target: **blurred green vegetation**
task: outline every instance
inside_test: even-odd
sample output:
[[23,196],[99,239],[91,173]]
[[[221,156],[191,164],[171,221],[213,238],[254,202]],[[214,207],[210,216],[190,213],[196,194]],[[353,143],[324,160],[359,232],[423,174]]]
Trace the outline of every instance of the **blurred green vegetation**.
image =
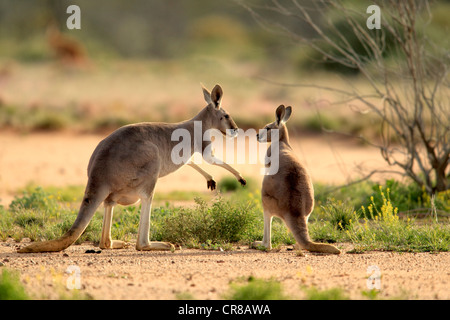
[[230,284],[229,292],[224,295],[224,299],[235,300],[287,300],[290,298],[284,294],[283,289],[280,283],[274,280],[264,280],[250,276],[246,282],[241,279]]
[[[73,1],[47,0],[36,1],[26,0],[20,1],[0,1],[0,56],[18,59],[24,61],[37,61],[51,58],[51,53],[48,49],[46,40],[48,27],[53,23],[66,35],[77,40],[85,46],[91,57],[98,59],[110,58],[145,59],[172,59],[194,54],[224,56],[240,59],[252,59],[256,56],[274,53],[273,49],[264,47],[265,36],[245,10],[234,1],[215,2],[203,0],[192,2],[173,0],[148,2],[144,0],[122,1],[100,1],[78,0]],[[77,4],[81,9],[81,30],[68,30],[65,25],[67,17],[66,8],[72,4]]]
[[[0,4],[0,128],[10,128],[22,131],[75,129],[98,132],[110,131],[129,123],[145,121],[180,121],[192,116],[199,110],[200,90],[193,94],[193,85],[183,86],[187,83],[205,82],[209,87],[217,82],[224,84],[227,109],[241,128],[259,128],[273,119],[273,111],[279,103],[289,103],[303,112],[294,112],[289,124],[293,134],[299,131],[321,132],[325,130],[343,131],[354,136],[363,135],[369,139],[379,136],[380,120],[372,113],[361,115],[338,109],[334,101],[346,100],[343,96],[324,91],[276,86],[263,82],[260,78],[289,83],[318,83],[324,86],[339,88],[354,86],[363,93],[371,86],[360,78],[348,75],[352,71],[325,61],[319,54],[278,30],[261,26],[244,7],[235,1],[134,0],[130,1],[48,0],[2,0]],[[418,28],[424,32],[428,44],[438,43],[441,48],[448,48],[450,1],[434,1],[418,22]],[[84,49],[91,64],[86,68],[65,68],[58,60],[49,40],[50,28],[55,24],[63,36]],[[330,20],[339,32],[344,33],[356,51],[364,56],[364,49],[354,35],[348,31],[343,16],[330,7],[323,17],[312,11],[311,16],[320,23]],[[291,30],[308,38],[315,38],[316,32],[299,19],[281,19],[275,11],[267,11],[264,16],[269,21],[283,22]],[[66,29],[67,7],[75,3],[81,7],[81,30]],[[361,24],[369,1],[348,0],[343,2],[361,12]],[[394,65],[398,58],[393,50],[386,50],[386,59]],[[267,0],[253,0],[252,4],[265,6]],[[323,50],[336,50],[321,43]]]
[[[424,10],[417,15],[416,27],[419,35],[425,39],[423,43],[427,50],[437,57],[450,49],[450,42],[447,35],[450,30],[450,25],[448,17],[450,13],[450,1],[431,1],[429,10]],[[357,55],[371,63],[373,53],[362,41],[340,9],[330,5],[324,16],[317,18],[317,24],[323,28],[323,32],[335,43],[343,47],[343,38]],[[351,68],[328,59],[318,52],[310,48],[302,48],[303,54],[298,56],[297,64],[301,70],[309,70],[322,69],[348,75],[360,72],[357,68]],[[379,4],[381,8],[381,19],[392,19],[384,12],[389,9],[389,4],[383,1],[377,2],[366,0],[355,1],[351,0],[342,0],[342,5],[349,9],[349,14],[355,25],[365,26],[367,17],[366,10],[369,5]],[[370,30],[370,34],[375,34],[374,39],[378,39],[379,45],[384,47],[382,54],[387,64],[397,65],[398,61],[405,58],[396,47],[396,41],[392,33],[384,31],[383,27],[379,30]],[[346,58],[337,47],[323,41],[317,41],[317,46],[332,56],[342,59]],[[372,68],[377,68],[376,63]]]
[[0,274],[0,300],[29,300],[30,298],[26,292],[19,278],[19,274],[17,272],[11,271],[3,267]]
[[[0,56],[27,61],[36,61],[50,59],[51,55],[46,41],[48,27],[54,23],[64,34],[77,40],[85,46],[90,56],[95,59],[114,58],[143,59],[172,59],[185,58],[190,55],[200,55],[222,57],[229,59],[269,62],[278,71],[280,67],[323,68],[346,72],[335,65],[324,62],[320,56],[309,51],[285,35],[273,30],[262,28],[245,8],[235,1],[213,1],[201,0],[193,1],[169,0],[148,1],[144,0],[120,1],[99,0],[95,1],[83,0],[24,0],[20,1],[4,0],[0,2]],[[423,12],[418,22],[418,29],[423,31],[428,40],[448,48],[449,44],[448,38],[450,7],[450,1],[432,1],[429,12]],[[355,51],[363,55],[365,50],[338,10],[331,6],[326,11],[326,16],[321,16],[311,9],[310,15],[321,25],[331,21],[334,30],[345,35],[347,40]],[[299,19],[281,19],[275,10],[267,10],[264,14],[264,18],[289,26],[291,30],[308,38],[314,38],[316,32]],[[66,29],[67,7],[73,3],[81,8],[81,30],[70,30]],[[344,5],[362,14],[355,15],[355,20],[365,25],[365,10],[373,1],[345,0]],[[392,55],[392,40],[386,39],[386,56]],[[264,6],[268,2],[264,0],[255,0],[251,4]],[[324,47],[325,50],[336,50],[330,47]],[[307,4],[311,0],[304,0],[300,2]]]

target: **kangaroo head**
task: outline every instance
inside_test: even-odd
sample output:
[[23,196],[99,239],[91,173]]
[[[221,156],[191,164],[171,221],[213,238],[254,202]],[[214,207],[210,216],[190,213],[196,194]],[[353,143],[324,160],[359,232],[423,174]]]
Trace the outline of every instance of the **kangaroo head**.
[[[292,110],[291,106],[285,107],[284,105],[280,105],[277,109],[275,115],[276,113],[276,119],[275,121],[264,126],[264,127],[257,135],[257,140],[260,142],[271,142],[271,134],[272,130],[277,129],[277,130],[284,129],[284,125],[288,120],[291,116]],[[279,137],[281,138],[281,131]]]
[[210,128],[216,129],[220,131],[223,135],[227,135],[231,137],[236,137],[238,133],[238,128],[234,121],[228,113],[221,106],[221,102],[223,94],[222,88],[217,84],[213,89],[211,93],[203,86],[203,92],[205,100],[208,104],[205,109],[206,111],[207,119],[205,119],[208,123]]

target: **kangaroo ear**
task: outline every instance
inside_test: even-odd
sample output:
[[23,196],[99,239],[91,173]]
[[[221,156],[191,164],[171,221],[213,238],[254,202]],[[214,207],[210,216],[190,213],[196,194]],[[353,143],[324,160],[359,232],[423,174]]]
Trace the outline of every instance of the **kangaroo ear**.
[[284,119],[285,111],[285,106],[283,105],[281,105],[277,108],[276,113],[276,123],[278,126],[283,119]]
[[211,99],[211,95],[209,91],[205,88],[203,84],[201,84],[203,93],[204,94],[204,98],[205,100],[208,104],[208,105],[213,103]]
[[282,120],[283,123],[287,122],[291,115],[292,111],[292,108],[293,107],[289,106],[285,108],[285,114]]
[[213,89],[211,93],[211,99],[217,109],[221,108],[220,107],[221,101],[223,95],[223,91],[220,85],[216,85]]

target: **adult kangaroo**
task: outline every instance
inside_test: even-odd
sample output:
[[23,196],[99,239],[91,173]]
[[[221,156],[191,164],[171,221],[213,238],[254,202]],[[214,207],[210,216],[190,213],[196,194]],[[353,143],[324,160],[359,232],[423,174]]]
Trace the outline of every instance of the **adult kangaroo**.
[[[257,136],[258,142],[271,142],[266,155],[266,159],[273,161],[277,159],[276,154],[271,153],[279,151],[278,161],[279,161],[277,173],[266,174],[263,180],[261,192],[264,216],[264,233],[262,241],[257,241],[252,245],[256,246],[261,245],[271,250],[271,226],[273,215],[281,218],[286,224],[293,234],[296,241],[301,248],[314,252],[321,252],[326,253],[339,254],[341,251],[332,245],[312,242],[309,237],[307,224],[309,216],[313,210],[314,206],[314,195],[313,186],[309,175],[306,169],[297,159],[290,145],[288,131],[285,124],[291,115],[293,109],[289,106],[280,105],[276,110],[276,121],[266,125]],[[279,138],[272,140],[272,132],[277,131]]]
[[[116,204],[127,205],[135,204],[141,201],[141,213],[136,246],[137,250],[172,250],[174,245],[164,242],[150,242],[149,237],[151,207],[155,186],[158,179],[171,173],[178,169],[186,163],[195,151],[201,151],[204,158],[209,163],[221,166],[233,173],[242,185],[246,184],[240,173],[227,164],[215,158],[211,151],[207,154],[203,153],[212,141],[207,139],[209,129],[217,129],[224,135],[236,137],[238,132],[238,128],[230,116],[221,106],[223,92],[220,86],[216,84],[211,93],[203,86],[203,92],[207,105],[192,119],[178,123],[152,123],[148,122],[133,124],[119,128],[99,143],[91,156],[88,166],[88,181],[78,215],[72,227],[61,237],[55,240],[34,243],[19,250],[20,253],[61,251],[68,247],[78,239],[89,223],[100,204],[104,203],[104,213],[102,233],[99,246],[103,249],[121,248],[125,246],[125,242],[111,239],[111,229],[113,209]],[[177,130],[190,134],[190,153],[184,162],[172,160],[172,151],[179,142],[173,141],[173,133]],[[214,191],[216,184],[213,177],[193,162],[187,163],[202,174],[207,180],[207,187]],[[194,129],[199,127],[201,123],[201,134],[194,134]]]

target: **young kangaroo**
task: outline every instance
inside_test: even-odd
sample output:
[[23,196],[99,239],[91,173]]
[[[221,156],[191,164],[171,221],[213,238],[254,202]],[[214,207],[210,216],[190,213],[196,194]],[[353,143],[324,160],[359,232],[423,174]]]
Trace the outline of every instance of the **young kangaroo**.
[[[288,133],[285,123],[290,117],[293,108],[280,105],[276,111],[276,121],[266,125],[262,131],[257,136],[258,142],[271,142],[266,155],[267,159],[273,159],[272,150],[279,150],[278,162],[279,160],[278,172],[266,175],[263,180],[261,192],[264,216],[264,230],[263,241],[255,241],[254,246],[261,245],[271,250],[271,229],[272,217],[276,216],[282,219],[286,224],[293,234],[299,246],[304,249],[314,252],[318,252],[339,254],[340,250],[331,245],[312,242],[309,237],[307,223],[314,206],[314,195],[313,186],[309,175],[306,169],[297,159],[290,145]],[[278,130],[278,140],[272,140],[272,133],[274,129]]]
[[[104,203],[104,215],[102,233],[100,243],[100,248],[122,248],[126,244],[122,241],[111,239],[111,229],[113,209],[116,204],[127,205],[135,204],[141,201],[142,205],[136,246],[137,250],[172,250],[174,245],[164,242],[150,242],[149,237],[151,206],[157,179],[173,172],[185,164],[172,161],[172,151],[179,142],[172,139],[173,132],[178,129],[191,135],[191,157],[195,151],[195,146],[200,146],[203,156],[207,162],[223,167],[233,173],[242,185],[246,184],[240,173],[227,164],[215,158],[211,151],[208,155],[204,152],[211,142],[203,138],[208,135],[208,129],[217,129],[224,135],[237,136],[238,129],[235,123],[229,115],[221,106],[223,92],[220,86],[216,85],[210,94],[207,89],[203,88],[204,97],[208,105],[193,118],[183,122],[173,124],[163,123],[139,123],[125,126],[120,128],[100,142],[91,156],[88,167],[88,180],[85,192],[77,218],[71,228],[61,238],[54,240],[34,243],[19,250],[20,253],[59,251],[63,250],[75,242],[84,231],[100,204]],[[213,190],[216,186],[214,178],[195,164],[190,162],[188,164],[202,174],[207,179],[207,187]],[[201,134],[194,134],[194,128],[201,122]],[[207,151],[211,150],[210,146]]]

